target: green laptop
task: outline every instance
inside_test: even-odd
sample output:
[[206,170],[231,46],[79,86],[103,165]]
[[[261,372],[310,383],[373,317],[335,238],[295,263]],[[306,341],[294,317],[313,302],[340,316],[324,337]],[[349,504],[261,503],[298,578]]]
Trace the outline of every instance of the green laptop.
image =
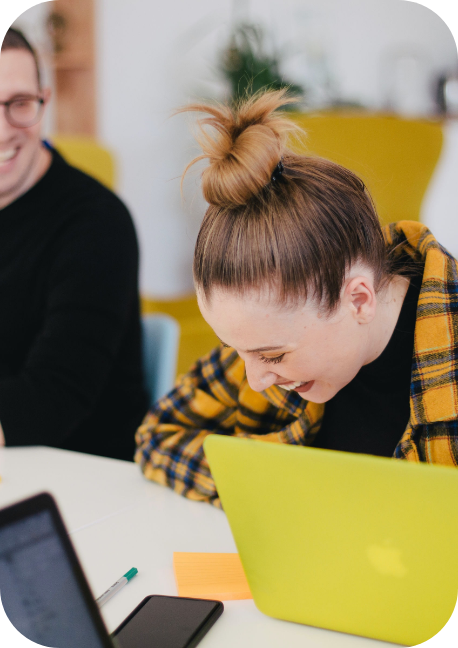
[[449,619],[457,602],[458,584],[458,469],[349,453],[249,440],[219,435],[211,435],[205,440],[204,449],[236,543],[255,603],[263,613],[281,619],[411,646],[424,642],[439,632]]

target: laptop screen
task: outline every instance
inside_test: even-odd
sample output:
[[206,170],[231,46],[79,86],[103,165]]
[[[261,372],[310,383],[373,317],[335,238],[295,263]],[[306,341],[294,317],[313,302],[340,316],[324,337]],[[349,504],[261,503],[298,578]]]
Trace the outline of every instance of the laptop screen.
[[101,637],[88,603],[75,574],[75,566],[63,542],[49,510],[41,510],[15,521],[0,525],[0,593],[3,606],[10,621],[25,637],[41,645],[57,648],[103,648],[108,644]]

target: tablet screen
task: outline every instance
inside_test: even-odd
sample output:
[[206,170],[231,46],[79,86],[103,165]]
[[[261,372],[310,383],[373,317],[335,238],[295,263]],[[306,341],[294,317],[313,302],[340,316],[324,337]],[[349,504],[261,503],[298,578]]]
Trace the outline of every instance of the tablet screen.
[[105,645],[100,639],[70,563],[49,511],[43,510],[25,518],[0,527],[0,595],[6,614],[14,626],[27,638],[39,644],[50,647],[68,648],[101,648]]

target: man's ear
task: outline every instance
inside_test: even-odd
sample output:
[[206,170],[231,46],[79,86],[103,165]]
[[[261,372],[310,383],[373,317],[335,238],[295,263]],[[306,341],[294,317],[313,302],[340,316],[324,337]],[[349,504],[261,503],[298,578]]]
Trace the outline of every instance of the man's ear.
[[357,322],[361,324],[367,324],[371,322],[375,316],[376,298],[373,283],[370,278],[363,275],[361,275],[351,279],[345,287],[343,297],[344,301],[348,306]]
[[49,103],[50,100],[52,95],[52,92],[50,87],[46,87],[41,91],[41,95],[44,100],[45,104],[45,105]]

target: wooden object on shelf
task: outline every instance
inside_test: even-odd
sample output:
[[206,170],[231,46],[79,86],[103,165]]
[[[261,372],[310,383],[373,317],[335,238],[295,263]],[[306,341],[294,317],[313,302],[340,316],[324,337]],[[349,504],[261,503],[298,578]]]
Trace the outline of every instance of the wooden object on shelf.
[[56,124],[58,134],[96,137],[95,90],[95,62],[94,13],[94,0],[57,0],[52,3],[52,9],[48,19],[48,28],[54,44],[53,64],[55,75],[56,99]]

